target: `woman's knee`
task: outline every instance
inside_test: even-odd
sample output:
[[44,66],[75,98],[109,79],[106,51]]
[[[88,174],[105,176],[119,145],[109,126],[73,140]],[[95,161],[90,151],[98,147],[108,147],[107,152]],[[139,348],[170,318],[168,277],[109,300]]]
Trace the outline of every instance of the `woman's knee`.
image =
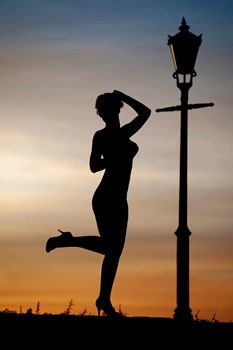
[[107,244],[107,250],[108,254],[112,255],[110,256],[120,257],[123,251],[124,245],[124,240],[121,240],[117,241],[109,242],[109,244]]

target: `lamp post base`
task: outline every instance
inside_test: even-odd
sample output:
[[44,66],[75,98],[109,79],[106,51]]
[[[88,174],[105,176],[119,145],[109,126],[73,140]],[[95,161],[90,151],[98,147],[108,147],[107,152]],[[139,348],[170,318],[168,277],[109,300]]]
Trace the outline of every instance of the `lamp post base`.
[[186,308],[178,307],[174,310],[174,317],[173,315],[174,320],[181,321],[193,321],[193,319],[192,310],[190,308]]

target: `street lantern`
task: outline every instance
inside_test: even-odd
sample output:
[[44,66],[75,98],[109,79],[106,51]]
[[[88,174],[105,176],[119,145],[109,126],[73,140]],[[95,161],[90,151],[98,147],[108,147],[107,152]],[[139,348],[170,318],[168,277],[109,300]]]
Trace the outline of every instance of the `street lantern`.
[[180,31],[176,35],[172,36],[169,35],[168,44],[169,45],[176,73],[179,74],[193,74],[197,55],[202,39],[202,35],[197,36],[189,31],[189,27],[186,22],[183,16],[181,27],[179,27]]
[[189,27],[183,17],[181,26],[179,27],[180,32],[173,36],[169,35],[168,44],[170,48],[175,69],[172,77],[176,79],[177,85],[181,92],[181,103],[180,105],[156,109],[157,112],[180,111],[180,159],[179,198],[179,218],[178,227],[174,234],[177,236],[177,252],[176,256],[177,270],[177,305],[174,311],[174,319],[185,321],[193,320],[192,311],[189,305],[189,239],[191,232],[188,227],[187,216],[187,183],[188,161],[188,110],[206,107],[215,105],[211,103],[188,104],[188,92],[192,85],[192,81],[196,74],[194,69],[197,55],[202,40],[201,35],[197,36],[189,31]]

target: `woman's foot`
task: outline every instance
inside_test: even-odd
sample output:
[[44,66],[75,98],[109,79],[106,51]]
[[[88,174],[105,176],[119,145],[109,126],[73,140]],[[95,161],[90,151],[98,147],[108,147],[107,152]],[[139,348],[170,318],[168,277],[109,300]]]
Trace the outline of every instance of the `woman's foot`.
[[111,317],[116,317],[120,316],[120,317],[124,316],[119,312],[116,312],[110,301],[105,301],[104,299],[98,298],[96,301],[96,305],[98,313],[98,316],[100,316],[101,309],[105,315]]
[[71,232],[64,232],[58,229],[59,232],[61,232],[61,235],[59,236],[49,238],[46,244],[46,251],[47,253],[56,248],[63,247],[64,247],[68,246],[71,240],[72,236]]

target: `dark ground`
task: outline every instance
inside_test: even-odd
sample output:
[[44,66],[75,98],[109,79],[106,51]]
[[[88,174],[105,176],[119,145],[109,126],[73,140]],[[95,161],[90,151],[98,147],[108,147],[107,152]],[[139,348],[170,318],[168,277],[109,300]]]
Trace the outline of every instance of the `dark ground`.
[[8,314],[0,313],[0,320],[1,343],[6,345],[0,349],[15,349],[16,347],[24,349],[55,349],[59,348],[68,349],[87,349],[91,348],[104,349],[115,349],[119,348],[124,349],[169,349],[173,348],[180,349],[218,349],[220,350],[233,348],[233,323],[214,322],[204,321],[179,322],[169,318],[141,317],[128,317],[111,318],[103,316],[100,317],[96,316],[61,315],[45,314],[41,315],[31,314]]

